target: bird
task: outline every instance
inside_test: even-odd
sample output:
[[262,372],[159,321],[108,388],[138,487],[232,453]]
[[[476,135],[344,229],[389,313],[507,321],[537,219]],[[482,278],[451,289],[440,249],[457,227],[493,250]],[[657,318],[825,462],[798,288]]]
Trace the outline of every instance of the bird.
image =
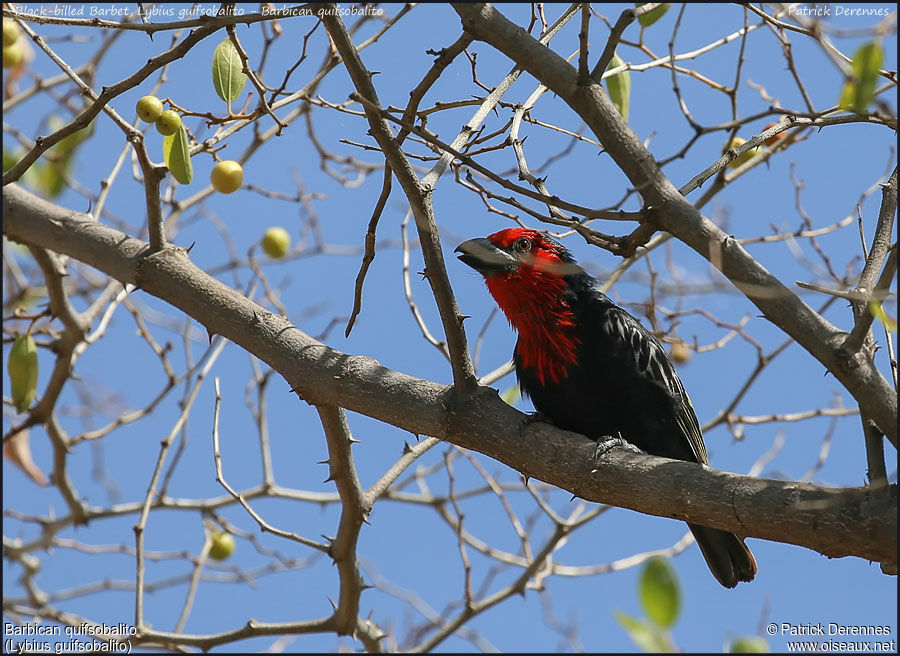
[[[565,247],[542,231],[515,227],[463,242],[456,249],[459,260],[483,275],[487,289],[518,334],[513,360],[521,392],[532,400],[539,420],[548,420],[560,429],[580,433],[597,442],[595,458],[600,458],[613,447],[707,465],[708,457],[694,408],[675,369],[659,340],[634,317],[598,289],[598,281],[584,270]],[[687,523],[712,574],[725,588],[734,588],[740,581],[751,581],[757,573],[756,560],[742,539],[733,533],[692,523]]]

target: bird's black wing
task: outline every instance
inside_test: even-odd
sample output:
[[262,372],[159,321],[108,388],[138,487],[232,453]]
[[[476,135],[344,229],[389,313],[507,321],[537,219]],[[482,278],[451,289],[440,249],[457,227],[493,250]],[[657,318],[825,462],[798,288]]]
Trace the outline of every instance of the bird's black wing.
[[660,342],[635,318],[623,309],[617,306],[605,295],[595,292],[600,302],[604,305],[604,320],[599,323],[606,338],[632,354],[638,374],[666,390],[672,398],[676,424],[687,441],[697,461],[704,464],[708,463],[708,457],[698,420],[689,397],[674,367]]

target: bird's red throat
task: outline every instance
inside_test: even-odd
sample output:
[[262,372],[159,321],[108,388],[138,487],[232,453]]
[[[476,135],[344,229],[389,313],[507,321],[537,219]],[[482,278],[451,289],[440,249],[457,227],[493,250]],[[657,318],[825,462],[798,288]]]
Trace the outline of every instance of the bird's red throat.
[[489,291],[512,325],[519,332],[519,340],[516,347],[522,367],[534,372],[541,385],[560,383],[567,375],[569,369],[576,361],[578,347],[581,341],[577,333],[576,318],[565,297],[567,286],[564,278],[539,268],[523,266],[516,272],[492,275],[485,279]]

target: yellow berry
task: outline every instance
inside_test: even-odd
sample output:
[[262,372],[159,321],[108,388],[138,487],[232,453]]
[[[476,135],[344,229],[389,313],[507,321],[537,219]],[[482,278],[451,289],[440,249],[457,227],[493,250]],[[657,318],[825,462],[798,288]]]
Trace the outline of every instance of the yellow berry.
[[208,555],[213,559],[218,560],[225,560],[231,556],[235,549],[235,541],[233,536],[229,533],[219,532],[214,532],[212,539],[212,544]]
[[160,118],[163,113],[163,107],[162,103],[156,96],[150,95],[146,95],[139,99],[136,106],[136,110],[139,117],[142,121],[149,123],[154,123]]
[[[726,165],[730,168],[735,169],[747,162],[760,152],[760,147],[758,146],[748,150],[731,161]],[[728,144],[723,151],[723,153],[731,149],[736,149],[746,142],[746,140],[740,137],[734,137]]]
[[169,110],[163,111],[156,121],[156,126],[161,135],[168,136],[174,134],[181,126],[181,117],[176,111],[171,109]]
[[290,234],[283,227],[270,227],[264,234],[262,241],[262,247],[265,253],[274,258],[281,258],[287,253],[291,244]]
[[3,58],[3,68],[10,69],[18,67],[24,60],[25,53],[20,44],[16,43],[9,46],[4,46],[2,54]]
[[672,344],[670,351],[670,356],[673,361],[678,364],[685,364],[691,359],[692,355],[691,349],[683,341],[679,341]]
[[225,194],[230,194],[240,188],[243,180],[243,170],[240,164],[232,159],[227,161],[219,162],[212,170],[210,177],[211,184],[216,191]]
[[12,20],[3,19],[2,24],[2,39],[3,47],[6,48],[12,45],[17,41],[19,34],[19,26]]

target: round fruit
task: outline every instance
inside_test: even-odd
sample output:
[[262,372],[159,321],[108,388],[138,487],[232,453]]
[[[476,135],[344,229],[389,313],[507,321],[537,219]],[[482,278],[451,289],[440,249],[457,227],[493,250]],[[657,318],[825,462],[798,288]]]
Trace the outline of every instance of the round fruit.
[[289,233],[283,227],[270,227],[264,234],[262,241],[262,247],[265,253],[274,258],[280,258],[284,256],[290,248],[291,242]]
[[156,121],[156,125],[157,129],[162,135],[167,136],[174,134],[181,126],[181,117],[176,111],[171,109],[169,110],[163,111]]
[[[738,156],[727,164],[728,167],[734,169],[742,165],[751,159],[760,152],[760,147],[757,146]],[[723,151],[723,153],[730,149],[736,149],[745,143],[747,141],[740,137],[734,137],[729,143]]]
[[2,24],[2,43],[4,48],[9,47],[17,41],[19,34],[19,26],[12,20],[3,19]]
[[3,63],[3,68],[10,69],[18,67],[24,60],[25,53],[21,46],[17,42],[12,45],[3,47],[2,51]]
[[162,103],[156,96],[150,95],[146,95],[137,101],[136,110],[138,115],[141,120],[148,123],[154,123],[160,118],[163,113],[163,107]]
[[210,177],[211,184],[216,191],[225,194],[230,194],[240,188],[243,180],[243,170],[240,164],[233,160],[226,160],[218,163],[212,170]]
[[670,356],[673,361],[678,364],[683,364],[688,362],[692,356],[692,351],[684,342],[679,341],[672,344],[670,351]]
[[212,545],[209,552],[209,556],[213,559],[218,560],[225,560],[231,556],[235,548],[235,542],[234,538],[231,534],[217,531],[213,534]]

